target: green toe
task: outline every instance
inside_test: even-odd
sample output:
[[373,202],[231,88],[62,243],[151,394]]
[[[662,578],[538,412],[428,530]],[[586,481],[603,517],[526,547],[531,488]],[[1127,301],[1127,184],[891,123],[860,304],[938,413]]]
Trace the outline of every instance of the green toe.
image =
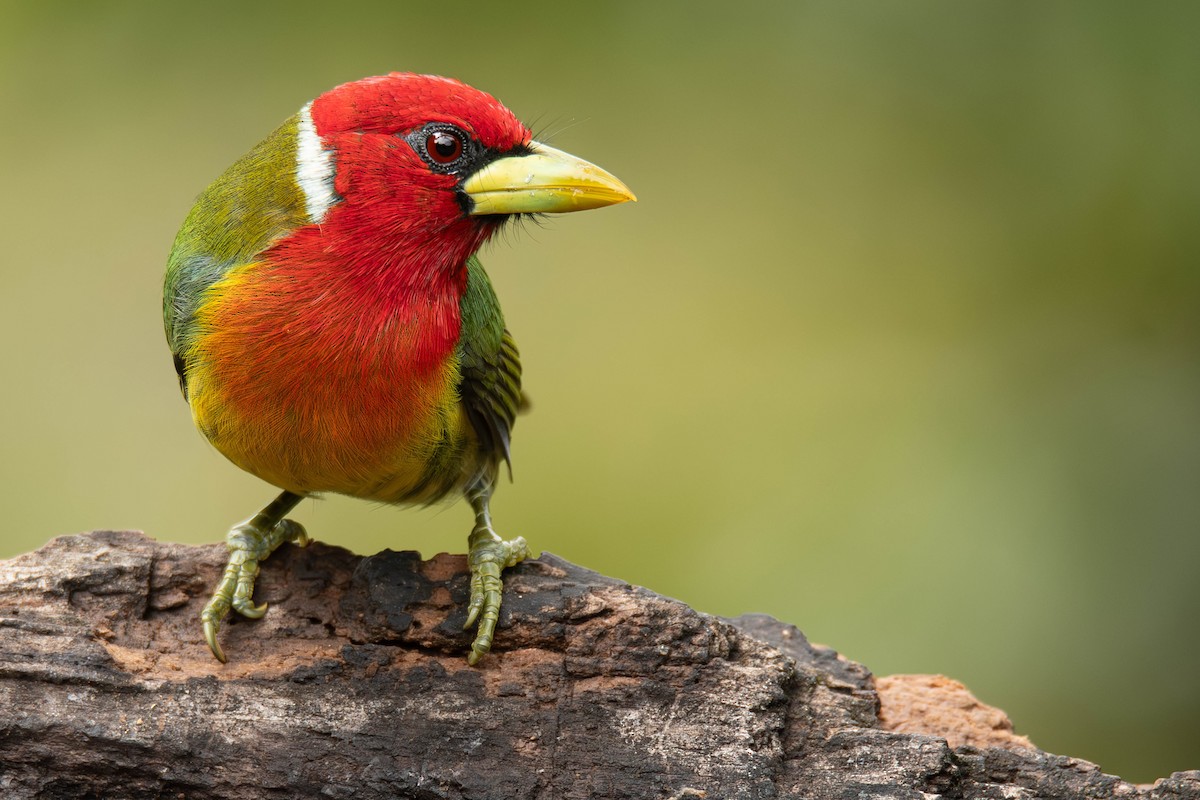
[[[310,541],[303,527],[292,520],[273,520],[268,517],[264,519],[265,511],[254,518],[231,529],[227,537],[227,544],[230,554],[222,577],[201,615],[204,637],[213,655],[224,664],[227,659],[217,639],[221,623],[231,609],[248,618],[259,619],[267,612],[268,604],[255,605],[252,598],[255,580],[258,576],[260,563],[282,544],[289,541],[305,547]],[[267,509],[277,505],[278,501]]]
[[515,565],[531,555],[523,536],[509,541],[502,540],[489,527],[482,531],[477,530],[472,534],[468,559],[471,571],[471,593],[464,630],[477,626],[476,633],[468,659],[469,664],[474,665],[491,650],[502,600],[503,584],[501,574],[503,569]]

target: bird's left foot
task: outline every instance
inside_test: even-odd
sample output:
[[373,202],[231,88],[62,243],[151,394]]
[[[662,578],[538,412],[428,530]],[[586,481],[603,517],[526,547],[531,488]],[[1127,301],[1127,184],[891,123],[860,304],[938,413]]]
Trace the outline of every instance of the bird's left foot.
[[530,549],[522,536],[506,542],[491,528],[490,521],[480,522],[470,535],[468,560],[471,572],[471,593],[464,630],[468,630],[479,623],[468,659],[469,664],[474,665],[490,650],[492,643],[501,605],[503,585],[501,573],[504,568],[513,566],[530,556]]
[[267,611],[267,604],[256,605],[252,599],[255,580],[259,572],[259,563],[285,542],[293,542],[302,547],[310,542],[303,526],[293,520],[281,518],[302,498],[289,492],[284,492],[280,497],[253,518],[232,528],[227,535],[227,544],[230,554],[222,578],[201,615],[205,638],[214,656],[224,664],[226,657],[216,638],[222,620],[231,609],[250,619],[260,619]]

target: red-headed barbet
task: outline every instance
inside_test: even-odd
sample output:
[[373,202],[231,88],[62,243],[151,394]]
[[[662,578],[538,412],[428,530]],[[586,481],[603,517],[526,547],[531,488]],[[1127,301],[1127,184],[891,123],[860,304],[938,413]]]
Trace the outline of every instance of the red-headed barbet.
[[284,541],[307,544],[306,530],[286,516],[303,497],[329,492],[393,504],[429,503],[462,492],[475,511],[475,525],[469,537],[470,597],[464,629],[476,628],[468,660],[473,664],[492,646],[502,595],[501,571],[530,555],[523,537],[505,541],[494,531],[488,507],[502,462],[509,462],[510,433],[523,401],[519,355],[492,287],[475,253],[512,216],[584,210],[636,199],[622,182],[594,165],[533,140],[530,130],[492,96],[459,82],[436,76],[395,73],[344,84],[312,100],[228,169],[199,197],[175,239],[166,272],[164,299],[165,328],[182,390],[199,430],[229,461],[283,490],[276,500],[228,533],[229,563],[201,617],[205,637],[216,658],[226,661],[216,634],[230,608],[251,619],[266,613],[251,598],[260,563]]

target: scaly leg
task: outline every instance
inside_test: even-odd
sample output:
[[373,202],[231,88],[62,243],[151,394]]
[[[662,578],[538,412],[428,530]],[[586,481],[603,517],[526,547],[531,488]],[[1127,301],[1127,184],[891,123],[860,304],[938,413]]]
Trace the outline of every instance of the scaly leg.
[[251,619],[260,619],[267,611],[267,604],[255,605],[252,599],[255,580],[259,572],[259,564],[284,542],[291,541],[302,547],[310,542],[304,528],[298,523],[283,518],[301,501],[302,496],[285,491],[252,518],[233,527],[227,535],[227,543],[230,555],[222,578],[201,615],[205,637],[214,656],[224,664],[227,659],[217,640],[217,634],[222,620],[231,608]]
[[503,586],[501,575],[502,569],[515,565],[531,555],[523,536],[509,541],[504,540],[493,530],[489,509],[489,503],[494,483],[490,478],[481,478],[468,487],[465,493],[475,512],[476,522],[468,541],[469,549],[468,559],[471,572],[471,593],[464,630],[470,629],[478,622],[478,628],[467,663],[473,665],[490,650],[500,609]]

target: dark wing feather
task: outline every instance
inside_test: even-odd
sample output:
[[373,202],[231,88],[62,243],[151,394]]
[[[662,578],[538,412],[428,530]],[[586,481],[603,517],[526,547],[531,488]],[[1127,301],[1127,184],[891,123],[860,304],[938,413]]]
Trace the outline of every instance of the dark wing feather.
[[467,289],[460,304],[462,323],[459,348],[460,372],[460,397],[478,439],[481,453],[492,472],[502,459],[508,465],[511,477],[510,443],[512,429],[517,415],[527,404],[521,389],[521,368],[518,351],[512,336],[505,327],[498,301],[485,272],[477,260],[473,257],[468,263]]
[[504,329],[501,349],[493,358],[464,360],[460,393],[469,418],[479,440],[480,449],[489,456],[493,464],[498,464],[501,459],[508,465],[511,479],[511,456],[510,452],[511,432],[517,415],[524,405],[524,398],[520,386],[520,371],[519,355],[509,332]]

